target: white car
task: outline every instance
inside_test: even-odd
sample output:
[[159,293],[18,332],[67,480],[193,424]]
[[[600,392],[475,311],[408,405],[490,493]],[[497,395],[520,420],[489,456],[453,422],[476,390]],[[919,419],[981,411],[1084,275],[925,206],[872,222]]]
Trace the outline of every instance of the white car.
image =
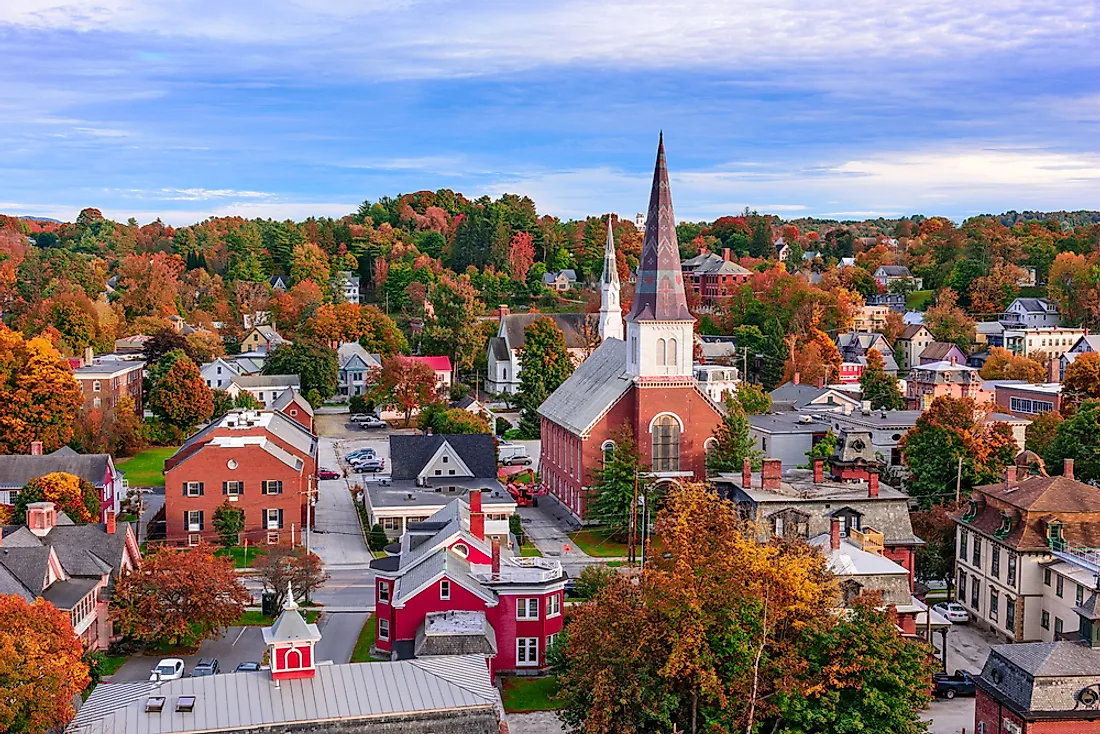
[[184,674],[184,664],[183,660],[174,658],[162,659],[152,671],[149,680],[152,681],[163,681],[181,679]]
[[964,623],[969,622],[970,618],[969,613],[962,605],[956,602],[945,602],[934,605],[932,609],[952,623]]

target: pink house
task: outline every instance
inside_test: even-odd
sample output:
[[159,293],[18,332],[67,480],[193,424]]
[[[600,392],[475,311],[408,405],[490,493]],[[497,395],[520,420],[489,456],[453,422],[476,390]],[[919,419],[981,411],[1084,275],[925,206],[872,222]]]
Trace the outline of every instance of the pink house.
[[437,388],[440,392],[449,393],[452,385],[452,364],[450,358],[446,356],[411,356],[410,359],[426,364],[434,370],[437,382]]
[[400,542],[400,554],[371,562],[371,568],[376,571],[376,647],[379,653],[398,660],[444,654],[474,654],[487,656],[492,674],[534,674],[547,669],[546,650],[562,630],[565,575],[559,562],[547,559],[503,555],[498,542],[486,542],[480,492],[470,492],[469,504],[458,498],[424,522],[410,524]]
[[955,398],[970,397],[980,404],[990,401],[994,398],[993,393],[985,390],[978,370],[953,359],[949,361],[943,361],[920,365],[913,368],[907,378],[907,408],[917,410],[927,409],[935,398],[946,395]]
[[25,485],[33,479],[57,472],[64,472],[89,481],[99,494],[100,504],[100,522],[106,522],[108,512],[118,515],[119,505],[127,487],[123,473],[116,468],[109,454],[80,454],[67,446],[44,456],[42,442],[32,442],[30,455],[10,455],[0,456],[0,505],[14,505],[16,497]]

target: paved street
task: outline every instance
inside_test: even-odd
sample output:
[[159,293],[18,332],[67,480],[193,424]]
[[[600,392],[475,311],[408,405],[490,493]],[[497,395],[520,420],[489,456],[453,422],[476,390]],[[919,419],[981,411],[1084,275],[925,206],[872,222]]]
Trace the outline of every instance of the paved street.
[[[558,559],[571,577],[577,576],[584,567],[602,562],[607,559],[596,559],[589,556],[572,543],[567,534],[573,522],[566,510],[550,496],[540,498],[539,507],[521,507],[516,510],[521,516],[524,531],[545,557]],[[567,553],[564,549],[567,545],[571,548]]]
[[327,613],[322,615],[318,623],[322,638],[316,645],[315,652],[318,661],[331,661],[336,664],[349,663],[359,634],[369,615],[365,613]]
[[961,734],[964,730],[970,734],[974,733],[974,718],[975,700],[972,696],[965,698],[957,698],[951,701],[940,699],[934,700],[922,715],[922,720],[932,722],[929,730],[930,734]]

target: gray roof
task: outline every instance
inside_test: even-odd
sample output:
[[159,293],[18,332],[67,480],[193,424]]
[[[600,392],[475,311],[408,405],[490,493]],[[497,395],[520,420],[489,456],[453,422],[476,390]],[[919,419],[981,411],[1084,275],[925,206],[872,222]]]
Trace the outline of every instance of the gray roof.
[[[314,678],[285,680],[274,686],[267,672],[232,673],[162,682],[119,683],[97,686],[66,731],[72,734],[108,734],[116,731],[131,734],[172,734],[178,732],[220,732],[269,727],[279,728],[294,724],[367,720],[377,718],[476,709],[495,713],[499,705],[499,695],[491,683],[483,656],[457,656],[392,662],[317,666]],[[145,713],[145,700],[153,695],[166,698],[161,714]],[[180,696],[195,696],[195,706],[191,713],[176,713],[176,704]]]
[[486,618],[484,612],[447,611],[428,613],[418,628],[415,638],[414,655],[420,657],[440,655],[472,655],[495,656],[497,652],[495,630]]
[[580,313],[549,314],[535,313],[511,314],[502,317],[501,322],[510,349],[519,349],[525,344],[525,328],[540,318],[549,318],[564,332],[567,348],[578,349],[585,347],[585,341],[582,337],[580,331],[582,324],[593,315]]
[[[394,593],[394,602],[410,598],[435,579],[444,575],[470,592],[490,602],[496,602],[496,596],[471,576],[469,562],[447,548],[439,548],[428,553],[424,559],[411,567],[398,578]],[[402,566],[409,566],[402,558]]]
[[312,405],[300,393],[296,388],[291,387],[284,390],[272,404],[272,409],[281,411],[293,402],[296,398],[300,398],[297,402],[300,407],[311,417],[315,414]]
[[1010,306],[1018,304],[1026,311],[1030,313],[1041,313],[1058,312],[1058,307],[1056,303],[1050,299],[1040,298],[1016,298]]
[[41,596],[60,610],[69,610],[78,604],[94,589],[98,586],[100,580],[95,578],[84,578],[82,579],[71,579],[55,582],[41,592]]
[[753,429],[774,434],[778,433],[787,434],[803,434],[826,433],[830,427],[817,421],[804,421],[803,416],[797,413],[775,413],[777,414],[753,415],[747,416]]
[[178,462],[189,455],[189,450],[198,443],[202,443],[212,434],[224,428],[228,420],[238,420],[239,416],[246,413],[253,412],[271,416],[266,429],[273,435],[294,447],[302,453],[315,457],[318,445],[317,438],[299,423],[281,412],[272,410],[258,411],[248,411],[241,409],[235,409],[225,414],[187,438],[178,450],[169,458]]
[[911,277],[911,274],[909,270],[906,266],[888,265],[882,265],[876,271],[876,275],[881,274],[887,277]]
[[30,589],[13,574],[0,562],[0,595],[11,595],[18,596],[29,602],[33,602],[38,594]]
[[88,576],[97,577],[109,573],[117,573],[120,569],[124,554],[129,523],[117,523],[115,534],[108,534],[104,524],[94,524],[65,526],[59,525],[54,527],[44,539],[47,544],[53,547],[66,573],[72,576]]
[[46,577],[50,554],[50,549],[45,546],[36,548],[28,547],[0,548],[0,565],[4,566],[20,583],[36,595],[42,592]]
[[509,358],[509,352],[507,342],[503,337],[496,336],[490,339],[490,347],[492,350],[494,358],[499,361],[507,361]]
[[32,455],[8,455],[0,456],[0,487],[9,488],[22,487],[33,479],[55,472],[62,472],[74,475],[87,480],[97,487],[103,487],[111,457],[106,454],[82,455],[67,451],[38,456]]
[[381,362],[377,355],[370,354],[362,345],[357,342],[343,342],[338,346],[337,351],[339,365],[342,370],[357,356],[367,367],[381,367]]
[[265,644],[269,645],[275,642],[307,641],[308,640],[317,641],[321,639],[321,635],[316,624],[307,623],[298,610],[297,603],[285,607],[271,627],[265,627],[262,632]]
[[616,403],[628,392],[633,383],[627,371],[627,345],[625,341],[609,338],[604,341],[539,407],[538,413],[577,435],[583,435]]
[[262,388],[292,386],[293,387],[300,387],[300,377],[297,375],[235,375],[231,377],[231,383],[243,388]]
[[396,480],[414,480],[444,443],[449,444],[473,473],[475,478],[497,478],[497,469],[496,455],[493,437],[489,434],[417,435],[394,434],[390,436],[391,479]]

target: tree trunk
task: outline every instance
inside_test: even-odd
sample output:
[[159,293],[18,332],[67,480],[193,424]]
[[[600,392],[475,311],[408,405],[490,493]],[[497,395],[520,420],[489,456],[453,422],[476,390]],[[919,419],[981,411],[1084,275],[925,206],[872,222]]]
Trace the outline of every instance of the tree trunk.
[[697,734],[697,720],[698,698],[698,691],[697,689],[693,691],[692,702],[692,734]]
[[755,657],[753,665],[753,675],[752,690],[746,730],[746,734],[751,734],[754,723],[756,703],[758,695],[760,662],[764,648],[766,644],[768,634],[767,631],[768,615],[770,592],[770,587],[765,593],[762,617],[762,636]]

